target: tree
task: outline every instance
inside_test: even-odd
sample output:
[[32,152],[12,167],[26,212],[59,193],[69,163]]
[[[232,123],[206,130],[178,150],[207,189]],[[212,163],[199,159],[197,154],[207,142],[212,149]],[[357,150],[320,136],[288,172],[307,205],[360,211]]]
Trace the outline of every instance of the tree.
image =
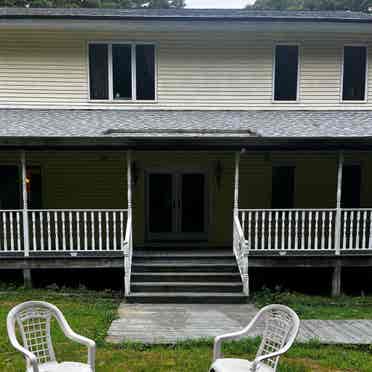
[[252,6],[246,6],[252,9],[267,10],[328,10],[332,11],[339,10],[346,10],[357,11],[370,12],[372,5],[372,0],[256,0]]
[[0,7],[24,7],[39,8],[43,7],[48,8],[181,8],[185,6],[185,0],[107,0],[0,0]]

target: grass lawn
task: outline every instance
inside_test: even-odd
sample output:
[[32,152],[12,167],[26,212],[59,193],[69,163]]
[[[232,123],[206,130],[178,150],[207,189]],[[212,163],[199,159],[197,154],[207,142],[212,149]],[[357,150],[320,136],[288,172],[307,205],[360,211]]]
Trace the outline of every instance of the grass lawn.
[[[62,310],[70,324],[77,332],[96,340],[98,348],[97,353],[97,372],[166,372],[198,372],[207,371],[212,357],[212,340],[184,343],[171,346],[150,346],[135,344],[111,345],[104,342],[106,331],[111,321],[116,315],[116,310],[120,299],[110,294],[91,292],[78,292],[68,290],[69,294],[59,292],[39,290],[27,291],[18,289],[18,291],[0,292],[0,371],[5,372],[25,371],[23,358],[9,345],[6,333],[5,320],[7,314],[11,307],[18,303],[31,299],[41,299],[54,303]],[[326,346],[315,344],[295,345],[286,356],[282,358],[279,368],[279,372],[336,371],[372,371],[372,348],[331,346]],[[343,298],[335,300],[297,296],[298,301],[291,295],[282,294],[282,302],[287,303],[293,307],[305,317],[326,317],[346,308],[339,316],[353,314],[363,315],[362,309],[368,302],[368,298],[354,300],[350,298]],[[55,346],[58,359],[84,361],[86,357],[86,350],[78,345],[66,340],[56,328],[53,332],[55,339]],[[257,341],[246,341],[226,344],[224,350],[226,356],[234,356],[248,358],[253,356],[257,346]],[[263,304],[277,295],[266,292],[256,297],[256,301]],[[371,309],[365,309],[364,319],[367,314],[371,314]],[[352,312],[354,301],[356,305]]]

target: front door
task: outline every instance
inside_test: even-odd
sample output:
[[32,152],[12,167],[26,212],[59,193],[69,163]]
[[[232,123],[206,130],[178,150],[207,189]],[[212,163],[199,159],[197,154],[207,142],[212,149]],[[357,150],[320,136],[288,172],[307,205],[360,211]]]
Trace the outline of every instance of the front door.
[[200,172],[149,172],[147,175],[147,232],[149,240],[202,240],[206,238],[206,177],[204,173]]

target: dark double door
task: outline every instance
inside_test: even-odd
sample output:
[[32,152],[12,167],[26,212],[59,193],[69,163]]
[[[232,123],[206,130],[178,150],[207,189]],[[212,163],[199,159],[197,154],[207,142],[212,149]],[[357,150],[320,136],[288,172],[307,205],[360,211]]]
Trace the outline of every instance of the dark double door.
[[206,238],[206,217],[207,205],[206,201],[207,187],[205,174],[201,172],[152,172],[147,174],[147,231],[149,240],[202,240]]

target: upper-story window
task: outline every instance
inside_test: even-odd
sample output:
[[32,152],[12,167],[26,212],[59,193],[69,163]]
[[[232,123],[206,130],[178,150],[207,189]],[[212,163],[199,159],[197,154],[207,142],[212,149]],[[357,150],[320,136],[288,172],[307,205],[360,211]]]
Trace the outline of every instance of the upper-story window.
[[155,100],[155,46],[152,44],[106,43],[89,43],[89,72],[90,100],[137,101],[151,101]]
[[274,82],[274,101],[298,101],[298,96],[299,62],[299,47],[296,45],[277,45],[275,48],[275,59]]
[[367,59],[367,48],[364,46],[344,46],[343,70],[342,99],[344,101],[364,101],[366,98],[366,81]]

